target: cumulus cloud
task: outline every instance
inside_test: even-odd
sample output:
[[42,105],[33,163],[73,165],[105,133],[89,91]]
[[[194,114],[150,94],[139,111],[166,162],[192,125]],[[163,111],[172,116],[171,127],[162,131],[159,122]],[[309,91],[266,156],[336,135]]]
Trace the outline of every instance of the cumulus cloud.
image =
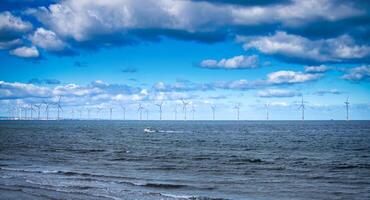
[[291,90],[283,89],[266,89],[268,90],[263,90],[258,92],[257,96],[266,98],[275,97],[289,97],[300,96],[301,94],[300,92]]
[[237,69],[254,68],[258,66],[259,62],[258,56],[254,55],[250,56],[239,55],[241,56],[237,56],[230,58],[226,59],[222,59],[218,61],[213,59],[209,59],[203,60],[200,64],[200,66],[204,68],[217,69]]
[[52,92],[48,89],[49,88],[36,86],[32,84],[28,84],[16,82],[12,83],[7,82],[3,81],[0,81],[0,99],[12,99],[25,98],[36,97],[43,98],[48,97],[51,93]]
[[34,35],[29,36],[30,41],[35,45],[44,49],[48,51],[60,51],[64,50],[66,46],[63,41],[61,41],[57,35],[53,32],[49,30],[47,30],[43,28],[39,28],[32,34]]
[[304,66],[305,72],[310,73],[321,73],[331,70],[331,68],[325,65],[321,65],[317,66],[305,66],[305,68]]
[[22,44],[22,41],[19,39],[16,39],[8,41],[0,42],[0,50],[9,49],[13,48]]
[[284,71],[279,71],[271,73],[267,75],[267,83],[272,84],[284,84],[303,83],[309,81],[317,80],[318,79],[322,77],[322,74],[314,74],[306,73],[291,71],[286,71],[282,70]]
[[33,46],[29,47],[23,46],[10,51],[10,54],[18,57],[27,58],[35,58],[39,57],[39,52],[36,47]]
[[24,21],[20,18],[11,14],[10,12],[6,11],[0,13],[0,41],[6,41],[13,40],[21,36],[21,34],[30,31],[32,28],[32,24]]
[[247,50],[253,48],[258,50],[263,53],[271,55],[277,55],[287,59],[291,59],[315,62],[337,62],[354,60],[368,57],[370,53],[370,46],[357,44],[355,42],[349,35],[343,35],[336,38],[327,39],[311,40],[301,36],[290,34],[282,31],[278,31],[273,35],[266,36],[248,37],[244,38],[240,36],[239,41],[245,41],[244,48]]
[[336,89],[331,89],[327,90],[320,90],[314,93],[320,96],[322,96],[328,94],[333,94],[338,95],[344,93]]
[[348,70],[347,70],[346,74],[345,74],[341,77],[346,80],[357,82],[362,81],[370,81],[370,66],[365,65],[363,66],[355,67]]
[[56,79],[42,79],[34,78],[32,79],[31,79],[27,82],[30,84],[43,84],[52,85],[61,84],[61,81],[60,81]]
[[61,37],[72,39],[82,45],[118,45],[135,43],[136,39],[159,40],[162,35],[187,40],[197,40],[207,42],[223,39],[226,32],[235,31],[239,28],[229,28],[242,26],[249,27],[252,31],[255,25],[284,25],[284,27],[298,27],[316,20],[336,21],[348,18],[365,16],[367,12],[345,1],[323,0],[299,1],[300,0],[274,2],[269,0],[257,1],[227,1],[228,4],[218,4],[225,1],[206,1],[152,0],[117,0],[111,1],[67,0],[41,8],[29,9],[28,13],[34,15],[46,27]]

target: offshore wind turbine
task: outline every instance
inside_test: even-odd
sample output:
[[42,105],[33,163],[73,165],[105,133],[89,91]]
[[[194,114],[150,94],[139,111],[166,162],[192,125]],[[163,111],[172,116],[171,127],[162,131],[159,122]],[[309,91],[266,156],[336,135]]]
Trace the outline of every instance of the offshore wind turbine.
[[121,107],[123,111],[123,120],[126,120],[126,107],[122,106]]
[[109,109],[110,116],[110,120],[112,120],[112,116],[113,108],[111,106]]
[[161,102],[154,105],[158,106],[159,110],[159,119],[162,120],[162,111],[163,101],[161,101]]
[[177,120],[177,105],[175,105],[175,107],[173,111],[174,111],[174,119]]
[[47,120],[49,120],[49,110],[50,106],[49,108],[50,104],[45,101],[42,103],[45,104],[46,119]]
[[236,109],[237,115],[237,120],[241,119],[240,118],[240,105],[241,107],[240,103],[237,103],[234,107],[235,111]]
[[139,103],[138,110],[137,110],[139,113],[139,119],[142,120],[142,111],[144,108],[141,103]]
[[187,118],[187,107],[190,103],[191,102],[187,102],[183,99],[181,99],[183,105],[184,119],[185,121]]
[[269,120],[269,105],[270,107],[269,103],[267,103],[265,104],[266,114],[266,120]]
[[90,116],[91,108],[87,108],[88,119],[90,119]]
[[150,119],[149,118],[149,110],[147,109],[145,109],[146,115],[146,120]]
[[104,109],[101,107],[97,107],[97,111],[98,119],[103,119],[99,117],[100,112]]
[[60,120],[60,111],[64,111],[63,110],[60,103],[61,101],[61,97],[63,96],[59,96],[58,99],[57,104],[56,102],[57,110],[57,120]]
[[303,99],[303,97],[302,95],[302,100],[300,105],[298,109],[302,109],[302,122],[304,119],[304,115],[305,107]]
[[344,103],[346,106],[346,119],[348,122],[349,118],[349,103],[350,105],[349,100],[349,96],[348,96],[346,101]]
[[192,111],[191,109],[192,113],[192,120],[195,120],[195,108],[193,104],[192,106]]
[[212,119],[215,120],[215,114],[216,106],[215,105],[211,105],[212,115]]

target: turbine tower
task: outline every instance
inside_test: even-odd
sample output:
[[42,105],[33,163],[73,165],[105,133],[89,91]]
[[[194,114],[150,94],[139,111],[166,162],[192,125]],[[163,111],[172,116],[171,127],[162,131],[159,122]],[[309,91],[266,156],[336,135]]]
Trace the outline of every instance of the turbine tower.
[[154,104],[159,107],[159,112],[160,116],[159,114],[159,119],[162,120],[162,111],[163,101],[159,102],[161,103]]
[[104,109],[101,107],[97,107],[97,111],[98,119],[103,119],[99,117],[100,112]]
[[240,118],[240,105],[241,107],[240,103],[237,103],[234,107],[235,111],[236,109],[237,115],[237,120],[241,119]]
[[144,108],[141,103],[140,103],[138,107],[139,116],[139,120],[142,120],[142,111]]
[[63,110],[60,103],[61,101],[61,97],[63,96],[59,96],[57,103],[56,102],[57,108],[57,120],[60,120],[60,111],[64,111]]
[[88,119],[90,119],[90,116],[91,108],[87,108]]
[[40,114],[41,104],[37,104],[33,106],[37,108],[37,110],[38,115],[37,119],[40,120]]
[[303,99],[303,97],[302,95],[302,100],[300,105],[298,109],[302,109],[302,122],[304,119],[304,115],[305,107]]
[[183,99],[181,99],[183,105],[184,119],[185,121],[187,118],[187,107],[190,103],[191,102],[187,102]]
[[120,107],[123,109],[123,119],[126,120],[126,107],[122,107],[124,106]]
[[215,120],[215,114],[216,106],[215,105],[211,105],[212,115],[212,119]]
[[146,120],[150,119],[149,118],[149,110],[147,109],[145,109],[146,115]]
[[175,105],[175,107],[173,111],[174,111],[174,119],[177,120],[177,105]]
[[191,109],[192,113],[192,120],[195,120],[195,108],[193,104],[192,106],[192,111]]
[[49,108],[50,104],[45,101],[42,103],[45,104],[46,118],[46,120],[49,120]]
[[109,109],[110,116],[110,120],[112,120],[112,116],[113,108],[111,106]]
[[349,96],[348,96],[346,101],[344,103],[346,106],[346,119],[348,122],[349,118],[349,103],[350,105],[349,100]]
[[265,104],[266,114],[266,120],[269,120],[269,105],[270,107],[269,103],[267,103]]

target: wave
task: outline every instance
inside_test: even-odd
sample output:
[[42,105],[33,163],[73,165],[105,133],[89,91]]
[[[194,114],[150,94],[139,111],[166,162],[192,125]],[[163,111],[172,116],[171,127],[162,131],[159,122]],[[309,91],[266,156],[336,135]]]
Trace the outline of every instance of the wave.
[[227,200],[229,199],[221,198],[208,197],[200,196],[183,195],[178,195],[162,193],[158,193],[162,196],[168,197],[176,199],[180,199],[195,200]]

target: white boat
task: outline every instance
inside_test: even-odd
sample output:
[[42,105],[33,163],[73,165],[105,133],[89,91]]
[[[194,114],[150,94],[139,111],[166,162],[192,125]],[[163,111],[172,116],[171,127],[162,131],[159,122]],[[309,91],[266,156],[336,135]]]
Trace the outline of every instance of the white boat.
[[158,132],[158,131],[152,128],[148,127],[146,128],[144,128],[144,132],[147,133],[154,133]]

